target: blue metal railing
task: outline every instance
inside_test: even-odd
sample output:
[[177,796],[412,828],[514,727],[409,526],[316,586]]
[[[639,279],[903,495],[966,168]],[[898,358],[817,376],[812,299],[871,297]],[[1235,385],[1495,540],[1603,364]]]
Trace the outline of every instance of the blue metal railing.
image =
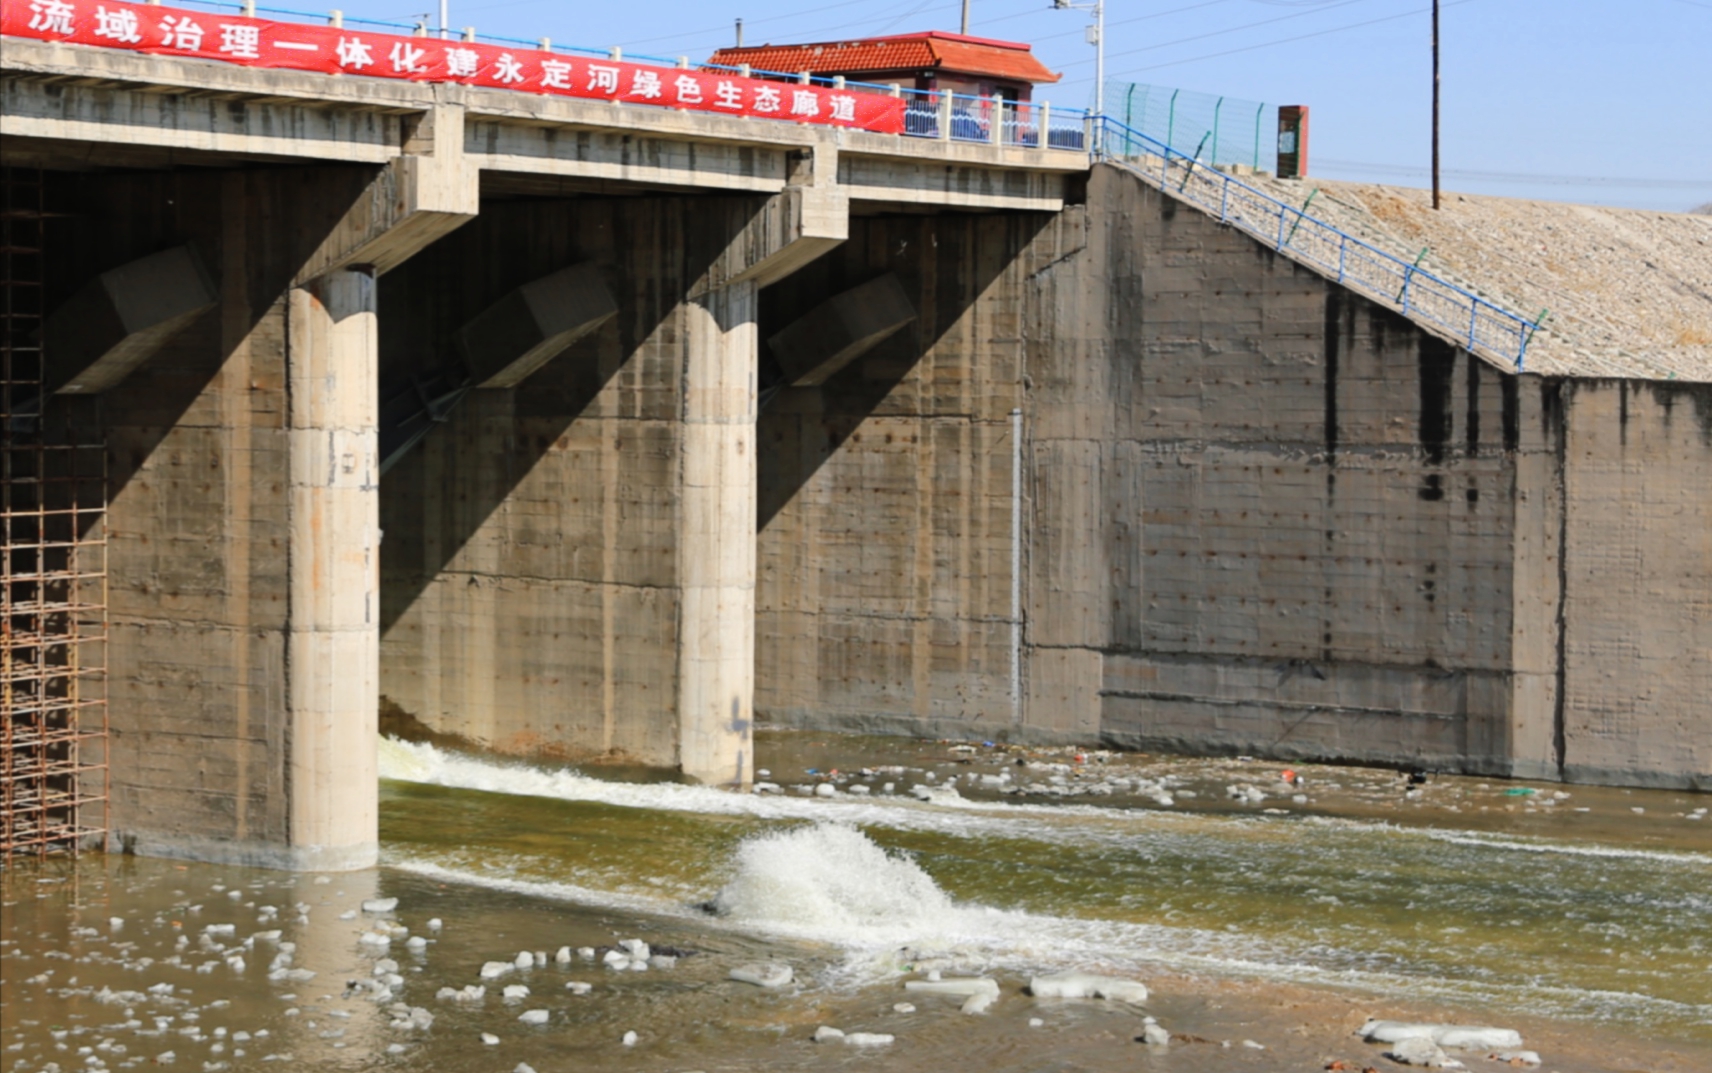
[[1506,310],[1417,266],[1349,235],[1339,229],[1125,125],[1106,116],[1099,124],[1100,156],[1117,163],[1159,188],[1250,234],[1342,284],[1401,311],[1405,316],[1432,324],[1471,351],[1513,363],[1518,372],[1523,371],[1528,343],[1540,324]]

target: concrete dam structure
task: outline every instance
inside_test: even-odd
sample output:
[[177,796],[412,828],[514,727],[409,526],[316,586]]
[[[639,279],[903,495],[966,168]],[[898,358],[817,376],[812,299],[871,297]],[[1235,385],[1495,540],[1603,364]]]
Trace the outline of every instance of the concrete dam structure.
[[[8,324],[8,355],[40,354],[39,382],[8,371],[8,448],[52,434],[101,458],[99,507],[70,507],[67,547],[100,547],[103,597],[73,614],[100,666],[30,649],[37,680],[83,681],[108,730],[52,778],[107,781],[72,797],[127,850],[296,868],[361,868],[376,856],[376,738],[380,725],[514,755],[642,763],[733,788],[752,782],[754,724],[1388,763],[1502,776],[1696,788],[1712,785],[1712,339],[1688,332],[1663,360],[1551,348],[1548,325],[1524,372],[1187,201],[1140,162],[1034,145],[970,143],[435,84],[265,71],[8,37],[0,77],[7,189],[37,198],[40,258],[8,260],[14,282],[33,272],[41,308]],[[8,623],[44,620],[9,576]],[[1712,228],[1685,216],[1675,227],[1712,262]],[[9,700],[9,728],[42,724]]]

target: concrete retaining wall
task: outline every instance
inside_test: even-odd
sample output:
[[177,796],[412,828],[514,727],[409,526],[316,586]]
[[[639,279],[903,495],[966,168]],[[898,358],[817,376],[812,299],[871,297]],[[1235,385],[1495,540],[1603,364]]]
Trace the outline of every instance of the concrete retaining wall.
[[[1096,168],[1086,204],[1042,220],[854,220],[852,242],[823,263],[832,285],[891,268],[931,316],[819,388],[790,390],[763,416],[757,712],[777,723],[1407,764],[1483,773],[1677,785],[1703,780],[1711,735],[1706,474],[1712,473],[1703,387],[1568,384],[1496,369],[1119,172]],[[1020,706],[1012,683],[1010,407],[1022,408]],[[962,308],[944,305],[948,291],[971,296]]]

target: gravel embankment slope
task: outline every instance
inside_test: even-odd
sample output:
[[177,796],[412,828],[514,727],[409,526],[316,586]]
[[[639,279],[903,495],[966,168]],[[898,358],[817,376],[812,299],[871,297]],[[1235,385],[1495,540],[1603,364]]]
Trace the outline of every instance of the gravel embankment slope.
[[1310,178],[1299,182],[1244,175],[1245,181],[1290,204],[1300,205],[1317,186],[1310,214],[1409,262],[1428,246],[1423,268],[1528,318],[1550,310],[1544,326],[1528,346],[1528,371],[1542,374],[1712,381],[1712,216],[1624,209],[1447,193],[1441,210],[1434,213],[1426,190]]

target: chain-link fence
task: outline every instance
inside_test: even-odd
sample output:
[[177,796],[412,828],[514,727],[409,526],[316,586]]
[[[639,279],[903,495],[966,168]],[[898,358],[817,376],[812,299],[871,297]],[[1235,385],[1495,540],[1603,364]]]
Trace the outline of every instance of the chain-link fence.
[[[1276,170],[1277,105],[1169,87],[1125,82],[1110,82],[1107,88],[1105,113],[1128,129],[1142,133],[1189,158],[1216,165],[1244,165],[1271,172]],[[1109,147],[1114,153],[1125,154],[1122,145]]]

